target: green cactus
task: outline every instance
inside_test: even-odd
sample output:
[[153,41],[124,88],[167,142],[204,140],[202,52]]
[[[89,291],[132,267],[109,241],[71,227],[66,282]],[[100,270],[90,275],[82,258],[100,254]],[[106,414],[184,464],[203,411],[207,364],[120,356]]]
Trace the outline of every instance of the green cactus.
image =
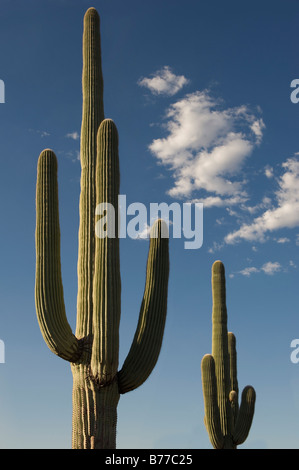
[[[120,395],[138,387],[147,379],[155,365],[160,352],[166,318],[169,266],[168,239],[163,230],[167,229],[165,222],[158,220],[152,227],[147,267],[145,289],[140,311],[138,324],[131,348],[122,368],[118,371],[120,306],[121,300],[121,285],[119,259],[118,218],[119,171],[117,128],[111,119],[104,119],[103,102],[103,84],[101,66],[99,16],[95,8],[89,8],[84,17],[83,48],[83,102],[81,136],[81,179],[78,271],[77,316],[76,332],[73,334],[66,315],[63,294],[60,258],[60,238],[57,173],[57,160],[53,150],[45,149],[38,158],[36,201],[36,278],[35,293],[37,317],[44,340],[52,352],[71,363],[73,382],[72,447],[79,449],[97,448],[112,449],[116,447],[117,406]],[[115,236],[104,237],[96,236],[95,229],[98,220],[96,208],[101,203],[111,203],[116,211],[113,222],[106,211],[106,224],[115,223]]]
[[227,321],[225,275],[224,264],[220,261],[216,261],[212,267],[212,292],[213,296],[212,329],[212,354],[207,354],[203,357],[201,366],[202,372],[202,381],[205,411],[205,424],[211,443],[215,449],[234,449],[245,441],[249,433],[254,413],[256,395],[253,387],[247,386],[243,389],[240,408],[238,404],[238,392],[236,342],[234,334],[227,331]]

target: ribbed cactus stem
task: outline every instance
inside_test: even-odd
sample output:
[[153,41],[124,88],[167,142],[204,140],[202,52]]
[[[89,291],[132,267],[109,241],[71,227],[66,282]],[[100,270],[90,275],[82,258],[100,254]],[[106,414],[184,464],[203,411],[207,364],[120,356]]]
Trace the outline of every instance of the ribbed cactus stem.
[[[81,137],[81,174],[77,314],[76,335],[73,334],[67,320],[64,303],[60,261],[60,239],[57,174],[57,161],[54,152],[47,149],[42,152],[38,160],[36,203],[36,309],[40,328],[46,343],[53,352],[71,363],[73,383],[72,447],[78,449],[115,449],[116,443],[117,408],[120,395],[140,386],[148,377],[157,361],[161,348],[167,309],[167,290],[169,269],[168,238],[163,238],[165,227],[162,221],[157,221],[152,228],[147,267],[146,284],[136,332],[130,351],[122,369],[118,373],[119,337],[119,328],[121,308],[121,286],[119,256],[118,221],[118,199],[120,183],[117,128],[111,119],[104,119],[103,104],[103,84],[101,68],[99,17],[95,9],[91,8],[85,13],[83,39],[83,103]],[[107,230],[97,230],[98,224],[107,226]]]
[[243,390],[241,399],[241,403],[235,426],[233,438],[236,445],[240,445],[245,441],[249,433],[251,426],[254,412],[256,397],[255,389],[251,386],[246,386]]
[[41,331],[45,341],[52,352],[65,359],[72,362],[77,360],[81,353],[79,341],[73,334],[67,320],[64,301],[60,259],[60,235],[59,216],[57,170],[57,161],[56,156],[52,150],[46,149],[39,155],[37,173],[36,202],[36,278],[35,293],[37,316]]
[[230,382],[230,389],[231,389],[229,397],[231,404],[232,414],[233,426],[235,426],[237,417],[238,416],[239,406],[238,402],[239,398],[239,392],[237,376],[237,359],[236,344],[236,340],[235,336],[232,332],[228,332],[228,352],[229,360]]
[[118,199],[120,179],[119,172],[118,143],[118,135],[116,127],[112,120],[107,119],[102,122],[98,132],[98,151],[96,171],[96,195],[97,207],[102,204],[104,209],[107,203],[107,209],[102,211],[104,216],[106,228],[113,227],[113,232],[104,237],[97,236],[95,248],[95,269],[93,289],[93,330],[94,334],[91,364],[92,375],[101,383],[110,382],[116,374],[118,369],[119,337],[119,326],[121,310],[121,287],[119,253],[118,224]]
[[212,271],[212,293],[213,299],[212,322],[212,353],[215,363],[215,369],[217,385],[218,404],[219,408],[222,432],[223,436],[228,435],[228,430],[231,424],[230,421],[231,417],[228,397],[230,390],[230,382],[226,379],[229,375],[228,337],[227,326],[226,292],[225,281],[225,275],[223,263],[215,262]]
[[131,348],[127,357],[119,374],[119,385],[120,393],[125,393],[138,387],[147,379],[156,364],[160,351],[162,342],[167,310],[167,291],[169,271],[168,239],[165,235],[167,231],[167,224],[162,220],[157,220],[152,227],[150,234],[150,245],[148,258],[145,288],[139,316],[139,320]]
[[213,447],[218,448],[222,448],[224,443],[224,439],[221,427],[217,393],[217,386],[215,370],[215,362],[213,356],[209,354],[207,354],[203,357],[201,366],[202,368],[202,380],[203,392],[205,400],[205,415],[204,419],[206,427],[209,429],[209,436]]
[[224,265],[219,260],[212,265],[212,292],[213,298],[212,325],[212,354],[205,355],[202,360],[202,380],[205,409],[205,424],[213,447],[217,449],[235,449],[237,445],[243,443],[248,435],[253,418],[255,403],[255,390],[250,386],[245,387],[242,396],[240,409],[238,403],[237,361],[236,342],[234,334],[227,331],[227,320],[225,274]]
[[93,306],[92,297],[92,292],[94,269],[95,227],[95,216],[96,192],[95,179],[97,148],[97,134],[99,126],[104,117],[103,94],[103,81],[101,63],[100,20],[98,13],[94,8],[89,8],[84,16],[83,39],[83,58],[82,91],[83,98],[82,107],[81,141],[80,148],[81,172],[81,188],[79,208],[80,218],[78,247],[78,282],[76,335],[79,339],[89,334],[92,329],[92,310]]
[[72,447],[75,449],[115,449],[116,445],[117,413],[117,407],[119,400],[119,394],[118,385],[116,380],[109,384],[102,387],[94,381],[92,377],[85,374],[83,369],[77,368],[73,374],[73,406]]

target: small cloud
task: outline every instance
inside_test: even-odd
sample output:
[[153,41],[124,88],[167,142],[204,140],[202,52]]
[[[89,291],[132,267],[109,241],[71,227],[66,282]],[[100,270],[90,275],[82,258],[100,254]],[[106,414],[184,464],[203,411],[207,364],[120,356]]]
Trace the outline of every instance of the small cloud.
[[212,254],[213,253],[222,249],[223,245],[222,243],[213,242],[212,248],[211,246],[208,250],[208,252]]
[[164,179],[167,177],[163,174],[161,173],[157,175],[156,178],[157,179]]
[[[272,275],[283,270],[283,268],[279,262],[271,262],[271,261],[263,264],[260,268],[252,266],[244,268],[236,273],[247,277],[251,276],[253,274],[262,272],[268,275]],[[294,266],[293,262],[290,262],[290,266]]]
[[243,270],[239,271],[239,275],[240,274],[244,276],[248,276],[249,277],[252,273],[256,273],[259,272],[259,269],[255,267],[249,267],[245,268]]
[[258,144],[261,143],[263,135],[263,130],[265,127],[265,125],[262,119],[255,119],[252,123],[250,127],[252,131],[255,135],[256,137],[256,141]]
[[226,209],[226,210],[230,216],[238,217],[238,215],[237,211],[234,210],[229,207],[227,208]]
[[149,225],[145,224],[143,230],[140,232],[138,234],[136,238],[137,239],[145,240],[149,239],[150,235],[150,233],[151,227]]
[[281,270],[282,268],[282,266],[277,262],[266,262],[261,268],[261,270],[265,272],[266,274],[271,275],[272,275],[277,272]]
[[158,95],[162,95],[173,96],[186,85],[190,81],[182,75],[175,75],[169,66],[165,66],[153,74],[151,78],[143,78],[138,81],[138,85],[147,88],[154,94]]
[[37,130],[33,129],[29,129],[30,132],[33,132],[37,134],[42,138],[50,136],[50,133],[46,131]]
[[79,133],[75,131],[76,132],[67,133],[66,136],[68,138],[70,138],[74,140],[78,140],[80,136],[79,137]]
[[278,244],[279,243],[282,244],[290,242],[290,239],[286,237],[281,237],[283,238],[280,238],[276,240]]
[[251,214],[253,214],[257,212],[262,209],[266,209],[271,206],[271,199],[268,197],[264,197],[261,203],[258,204],[254,206],[243,206],[243,209],[247,211]]
[[45,131],[41,131],[40,134],[40,135],[42,138],[45,137],[50,136],[50,133],[49,133]]
[[59,154],[62,155],[70,160],[74,163],[78,162],[79,161],[80,163],[80,151],[76,150],[71,150],[69,151],[58,151]]
[[270,179],[271,177],[272,179],[274,175],[273,168],[269,166],[266,166],[265,169],[265,176]]

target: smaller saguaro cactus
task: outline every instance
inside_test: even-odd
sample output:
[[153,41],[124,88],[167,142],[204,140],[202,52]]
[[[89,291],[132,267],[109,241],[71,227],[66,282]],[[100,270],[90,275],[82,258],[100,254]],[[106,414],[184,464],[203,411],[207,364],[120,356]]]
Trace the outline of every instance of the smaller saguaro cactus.
[[203,357],[201,365],[202,373],[202,381],[205,411],[204,421],[211,443],[215,449],[234,449],[245,441],[249,433],[254,413],[256,394],[253,386],[246,386],[242,393],[240,408],[238,402],[238,395],[236,339],[233,333],[227,331],[227,320],[225,274],[224,264],[220,261],[215,261],[212,267],[212,290],[213,300],[212,323],[212,354],[207,354]]

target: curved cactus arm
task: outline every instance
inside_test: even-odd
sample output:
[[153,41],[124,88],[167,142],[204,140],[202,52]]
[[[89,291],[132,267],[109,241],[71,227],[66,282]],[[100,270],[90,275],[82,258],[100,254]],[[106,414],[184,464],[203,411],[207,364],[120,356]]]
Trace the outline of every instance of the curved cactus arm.
[[66,360],[73,362],[80,357],[80,343],[72,332],[66,316],[63,294],[60,254],[60,237],[57,176],[57,160],[53,151],[46,149],[40,155],[38,160],[36,198],[36,270],[35,297],[37,316],[41,331],[45,341],[51,351]]
[[92,374],[102,385],[111,381],[116,375],[118,368],[119,338],[119,328],[121,305],[121,287],[119,253],[118,222],[118,200],[120,176],[119,171],[118,144],[118,136],[117,129],[113,121],[106,118],[100,125],[98,133],[98,150],[96,174],[96,199],[97,203],[96,214],[103,216],[96,222],[95,263],[95,268],[93,290],[93,341],[91,363]]
[[204,419],[205,424],[211,443],[215,449],[222,449],[224,444],[224,439],[221,428],[220,417],[217,396],[217,387],[215,371],[215,364],[213,356],[207,353],[203,358],[201,363],[202,377],[202,382],[205,414]]
[[236,424],[233,436],[233,440],[236,445],[242,444],[246,439],[249,433],[251,426],[253,418],[255,406],[256,396],[255,389],[251,386],[246,386],[243,391],[242,394],[240,407]]
[[238,414],[239,409],[238,402],[238,395],[239,393],[237,375],[237,361],[236,340],[235,336],[232,332],[228,332],[228,350],[230,365],[230,392],[234,392],[233,400],[231,400],[232,411],[233,415],[233,424],[235,424]]
[[123,394],[140,386],[148,377],[156,364],[161,348],[166,318],[167,306],[167,293],[169,270],[168,233],[165,237],[167,226],[164,221],[158,220],[154,224],[151,230],[150,238],[150,245],[147,264],[147,271],[145,289],[139,316],[139,320],[131,348],[121,370],[118,375],[119,385],[119,391]]
[[84,16],[83,37],[83,59],[82,92],[83,96],[82,109],[81,140],[80,154],[81,166],[81,189],[79,206],[80,218],[78,248],[78,283],[76,336],[80,338],[90,336],[92,329],[92,299],[94,267],[94,254],[95,236],[94,232],[95,218],[95,175],[97,151],[97,133],[101,122],[104,118],[103,95],[103,81],[101,63],[100,20],[98,13],[94,8],[89,8]]

